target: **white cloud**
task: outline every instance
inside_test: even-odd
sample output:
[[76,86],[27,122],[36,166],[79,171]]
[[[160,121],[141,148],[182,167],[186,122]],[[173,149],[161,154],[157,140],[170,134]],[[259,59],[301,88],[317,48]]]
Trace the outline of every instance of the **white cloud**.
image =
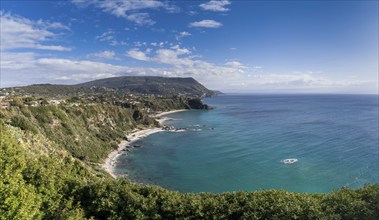
[[174,50],[175,50],[178,55],[190,54],[192,52],[188,49],[184,48],[182,48],[178,45],[175,45],[170,48]]
[[111,73],[95,73],[97,74],[89,73],[83,73],[81,74],[75,74],[67,76],[57,77],[56,76],[55,80],[66,81],[76,81],[78,82],[87,81],[99,79],[106,78],[114,77],[118,76]]
[[176,35],[176,39],[179,40],[184,37],[191,36],[191,33],[184,31],[182,32],[180,32],[180,33]]
[[182,66],[190,67],[193,66],[193,62],[191,59],[187,58],[179,57],[190,53],[189,49],[181,48],[177,45],[169,49],[160,49],[156,51],[156,55],[152,60],[159,63],[167,64],[172,65],[177,67]]
[[[151,46],[158,47],[162,48],[163,47],[166,45],[167,45],[170,43],[167,41],[163,42],[154,42],[150,43]],[[141,43],[140,45],[136,45],[137,47],[142,46],[142,45]],[[147,43],[143,45],[143,46],[146,46],[147,44],[148,43],[146,42],[143,43]]]
[[188,11],[187,14],[191,16],[194,16],[198,14],[198,12],[196,11]]
[[101,1],[95,0],[72,0],[73,3],[81,7],[87,7],[91,5],[115,16],[125,18],[139,25],[152,25],[156,22],[150,18],[149,14],[144,12],[140,12],[141,10],[150,9],[164,9],[169,12],[176,12],[179,10],[177,7],[170,5],[166,2],[154,0],[130,0],[132,1],[124,0],[105,0]]
[[148,43],[146,42],[136,41],[135,43],[134,41],[134,46],[138,47],[147,46]]
[[95,37],[96,40],[103,42],[107,42],[112,46],[123,45],[127,45],[127,42],[123,41],[121,41],[117,40],[115,36],[116,34],[113,30],[109,30]]
[[57,22],[53,22],[53,23],[41,20],[34,21],[18,16],[7,13],[0,11],[0,23],[1,45],[1,50],[4,51],[5,50],[25,48],[46,50],[65,51],[69,51],[72,49],[70,48],[59,45],[45,45],[41,43],[52,41],[56,39],[60,35],[53,31],[60,30],[70,30],[67,26]]
[[[38,44],[34,45],[34,50],[35,49],[47,50],[62,51],[71,51],[72,49],[73,48],[68,48],[63,46],[47,45],[43,45]],[[33,47],[31,47],[29,48],[33,48]]]
[[90,54],[89,53],[88,57],[106,58],[104,59],[117,59],[116,54],[114,51],[106,50],[105,51],[101,51],[96,53]]
[[238,68],[246,68],[244,65],[237,61],[229,61],[224,64],[227,66]]
[[134,22],[139,25],[151,25],[155,24],[155,20],[154,22],[150,17],[148,13],[135,13],[127,16],[127,19]]
[[[20,53],[12,53],[2,52],[1,54],[0,65],[1,69],[14,70],[22,69],[27,68],[33,68],[34,66],[30,64],[32,64],[35,58],[35,54],[33,53],[28,52]],[[4,73],[3,71],[2,74]]]
[[214,11],[221,12],[229,11],[229,9],[224,7],[226,6],[230,4],[231,4],[231,2],[227,0],[210,0],[209,2],[198,5],[204,10]]
[[203,79],[211,80],[209,79],[216,79],[213,77],[234,77],[243,73],[245,68],[242,64],[238,66],[218,65],[210,63],[197,59],[200,56],[196,55],[192,55],[192,51],[186,48],[183,48],[178,45],[174,45],[169,48],[158,48],[152,56],[148,56],[146,52],[141,51],[135,48],[127,52],[127,56],[139,60],[147,61],[155,63],[168,65],[171,75],[186,76],[197,76],[195,77],[200,80]]
[[168,6],[163,2],[155,0],[136,0],[132,1],[118,0],[105,0],[103,1],[94,1],[98,3],[99,7],[105,10],[109,11],[115,15],[121,17],[126,15],[126,12],[135,10],[148,9],[163,8]]
[[186,48],[182,48],[178,45],[174,45],[168,49],[157,49],[155,52],[155,56],[150,57],[149,58],[147,54],[151,53],[153,49],[149,48],[144,52],[136,48],[130,50],[126,52],[126,55],[134,59],[145,61],[149,61],[158,63],[167,64],[174,66],[192,66],[193,62],[190,58],[186,57],[181,57],[181,56],[190,54],[192,52]]
[[189,27],[198,27],[213,28],[217,28],[222,26],[223,25],[219,22],[212,20],[201,20],[203,21],[194,22],[190,23]]
[[143,61],[148,61],[151,59],[145,54],[146,53],[141,51],[136,48],[132,49],[126,52],[126,56],[131,57],[131,58]]
[[111,30],[109,30],[105,32],[100,35],[96,36],[95,38],[100,41],[111,41],[115,40],[115,32]]
[[126,67],[112,65],[100,62],[86,61],[79,61],[66,59],[48,58],[39,58],[39,55],[34,53],[15,53],[3,52],[1,55],[0,69],[2,74],[1,84],[6,87],[32,84],[39,83],[69,83],[69,84],[107,77],[115,76],[120,73],[127,71]]

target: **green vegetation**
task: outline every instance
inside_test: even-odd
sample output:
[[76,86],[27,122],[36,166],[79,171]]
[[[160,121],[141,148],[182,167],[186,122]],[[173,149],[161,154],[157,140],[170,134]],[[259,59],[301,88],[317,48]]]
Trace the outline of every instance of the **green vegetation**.
[[150,95],[166,97],[178,96],[197,97],[214,96],[219,92],[215,91],[212,91],[208,89],[194,79],[192,78],[173,78],[149,76],[123,76],[121,77],[117,77],[102,79],[74,85],[64,85],[38,84],[29,86],[5,89],[2,89],[1,93],[8,93],[18,95],[26,94],[48,96],[64,96],[68,95],[70,96],[77,95],[79,96],[85,94],[102,94],[112,92],[112,93],[125,94]]
[[84,213],[79,203],[75,203],[72,196],[81,184],[86,182],[95,180],[96,178],[83,163],[68,156],[68,153],[64,151],[57,151],[52,143],[40,136],[36,136],[31,139],[21,129],[1,124],[1,152],[0,165],[1,169],[0,174],[0,219],[68,219],[72,219],[84,217]]
[[152,97],[136,97],[132,99],[110,96],[69,97],[62,105],[48,105],[48,99],[38,106],[28,106],[24,104],[40,98],[28,99],[16,99],[15,105],[0,110],[0,130],[1,134],[0,153],[0,219],[209,219],[379,219],[379,185],[368,185],[359,189],[341,189],[329,194],[290,193],[283,190],[271,190],[252,192],[232,192],[219,194],[205,193],[181,193],[167,190],[157,186],[141,185],[126,179],[114,179],[102,170],[99,164],[124,136],[125,132],[138,128],[157,126],[155,120],[147,113],[162,110],[189,108],[189,102],[199,105],[199,101],[181,97],[164,98]]
[[166,96],[170,97],[174,95],[181,95],[198,97],[211,96],[217,94],[213,91],[209,90],[193,78],[181,78],[149,76],[124,76],[120,77],[117,77],[97,80],[80,84],[77,85],[86,88],[105,88],[112,89],[118,92],[138,94],[146,94],[155,95]]
[[132,114],[139,110],[127,109],[112,105],[93,104],[91,105],[80,105],[76,106],[64,105],[59,106],[52,105],[32,107],[16,107],[3,110],[3,116],[10,125],[20,128],[33,134],[38,134],[46,137],[57,144],[57,148],[67,150],[75,157],[88,160],[92,162],[99,162],[113,149],[115,149],[124,136],[125,131],[131,130],[140,127],[144,127],[154,125],[154,121],[141,112],[141,119],[133,120]]
[[[174,109],[205,108],[209,107],[201,103],[199,99],[195,99],[182,97],[139,97],[129,98],[108,94],[108,95],[80,97],[71,97],[66,100],[60,100],[62,103],[58,105],[48,104],[50,100],[40,99],[38,106],[27,106],[32,98],[26,98],[22,99],[15,97],[9,102],[18,103],[2,110],[0,115],[5,121],[8,124],[34,134],[40,134],[55,142],[60,149],[64,149],[70,152],[74,157],[87,160],[91,162],[100,162],[112,150],[116,149],[119,143],[125,136],[125,132],[133,130],[159,126],[153,117],[148,113],[159,111],[165,111]],[[191,106],[192,101],[200,104],[196,106]]]

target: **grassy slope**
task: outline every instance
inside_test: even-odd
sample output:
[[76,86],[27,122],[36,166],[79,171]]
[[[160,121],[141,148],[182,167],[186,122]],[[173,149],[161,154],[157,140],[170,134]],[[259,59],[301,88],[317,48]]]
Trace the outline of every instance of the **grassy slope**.
[[[135,121],[133,117],[134,110],[112,105],[94,104],[96,105],[66,106],[52,106],[30,107],[17,106],[0,111],[1,146],[0,171],[0,219],[83,219],[92,217],[96,219],[297,219],[374,219],[379,217],[379,185],[367,186],[356,190],[342,189],[331,194],[316,194],[294,193],[278,190],[213,194],[208,193],[196,194],[184,194],[167,190],[156,186],[144,186],[123,179],[115,180],[101,170],[92,162],[100,162],[127,130],[140,126],[151,126],[153,122],[147,116]],[[165,102],[158,105],[151,99],[152,105],[163,107]]]

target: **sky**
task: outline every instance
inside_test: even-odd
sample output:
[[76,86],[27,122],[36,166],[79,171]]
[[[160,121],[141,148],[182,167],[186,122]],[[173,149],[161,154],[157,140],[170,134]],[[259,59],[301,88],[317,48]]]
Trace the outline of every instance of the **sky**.
[[21,86],[41,83],[64,84],[73,84],[102,78],[133,75],[142,76],[193,77],[208,88],[233,93],[378,93],[378,1],[331,1],[323,0],[317,1],[301,0],[291,1],[219,0],[165,1],[151,0],[123,0],[11,1],[1,0],[0,21],[1,45],[0,49],[1,61],[1,87]]

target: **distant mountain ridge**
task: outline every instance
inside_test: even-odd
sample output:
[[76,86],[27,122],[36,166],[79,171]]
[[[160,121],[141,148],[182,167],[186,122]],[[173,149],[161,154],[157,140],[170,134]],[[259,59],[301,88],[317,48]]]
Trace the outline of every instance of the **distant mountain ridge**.
[[88,88],[104,88],[113,89],[119,92],[125,92],[143,94],[150,94],[167,96],[178,95],[186,95],[202,97],[213,96],[217,93],[208,89],[197,81],[191,77],[187,78],[183,78],[175,77],[175,78],[152,76],[123,76],[121,77],[116,77],[96,80],[84,83],[78,84],[77,86]]
[[112,91],[118,93],[143,94],[150,95],[173,96],[181,96],[179,95],[196,97],[200,98],[214,96],[219,92],[210,90],[191,77],[187,78],[171,77],[145,76],[122,76],[120,77],[116,77],[100,79],[74,85],[37,84],[23,87],[15,87],[20,91],[30,94],[47,95],[70,95],[84,93],[88,93],[108,91]]

